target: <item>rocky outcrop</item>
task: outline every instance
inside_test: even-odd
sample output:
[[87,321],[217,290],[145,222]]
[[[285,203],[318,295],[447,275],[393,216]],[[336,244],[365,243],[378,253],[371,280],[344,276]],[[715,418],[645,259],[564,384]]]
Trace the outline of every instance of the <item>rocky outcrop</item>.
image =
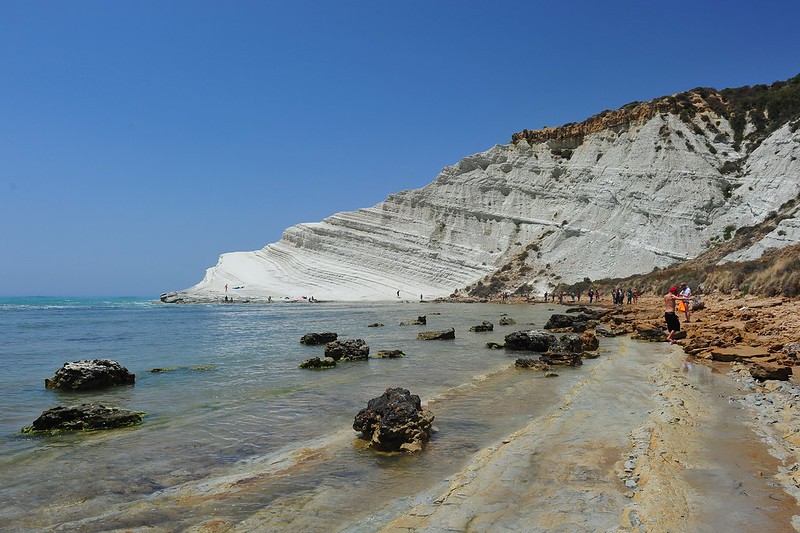
[[[279,241],[257,251],[223,254],[201,282],[189,289],[165,295],[163,301],[220,301],[226,284],[235,284],[239,298],[313,293],[327,300],[395,300],[398,289],[432,298],[449,296],[455,288],[469,287],[473,295],[485,295],[525,285],[528,292],[543,293],[556,283],[636,275],[695,257],[711,245],[726,240],[736,229],[760,223],[800,192],[800,133],[794,116],[781,115],[781,106],[767,112],[760,103],[747,103],[735,93],[702,89],[604,112],[581,123],[514,134],[510,144],[499,145],[447,167],[428,186],[391,195],[378,205],[287,228]],[[767,248],[799,242],[799,213],[793,213],[760,244],[755,242],[745,254],[749,258]],[[770,94],[771,86],[757,97]],[[786,96],[797,99],[797,90]]]
[[415,320],[405,321],[400,323],[400,326],[424,325],[426,325],[427,321],[426,316],[420,316]]
[[395,358],[400,358],[405,356],[405,353],[401,350],[380,350],[372,357],[377,358],[386,358],[390,359]]
[[388,451],[397,451],[416,452],[421,450],[424,443],[429,440],[431,434],[434,415],[429,411],[422,409],[419,396],[411,394],[409,390],[402,388],[387,388],[382,396],[369,400],[366,408],[361,410],[355,417],[353,429],[362,433],[362,437],[370,441],[370,446],[379,450]]
[[502,316],[499,321],[499,325],[503,326],[514,325],[516,324],[516,322],[513,318],[505,316]]
[[311,345],[315,345],[326,344],[334,341],[338,339],[338,334],[334,332],[325,332],[315,333],[311,332],[313,333],[308,333],[302,336],[300,340],[301,344]]
[[49,389],[57,389],[81,391],[99,389],[113,386],[135,384],[135,375],[116,361],[104,359],[95,359],[93,360],[82,360],[65,363],[62,368],[56,371],[54,377],[45,379],[45,387]]
[[476,332],[486,332],[493,331],[494,328],[492,323],[488,321],[484,321],[479,325],[471,326],[469,331]]
[[518,331],[505,336],[505,347],[507,350],[522,351],[545,352],[549,350],[551,345],[556,342],[555,336],[546,332],[537,330],[532,330],[528,331]]
[[318,358],[320,357],[315,357],[306,360],[301,363],[297,368],[304,369],[323,369],[332,368],[336,366],[336,360],[330,357]]
[[450,340],[455,339],[455,328],[450,328],[446,330],[428,331],[418,333],[417,338],[420,340]]
[[369,356],[369,347],[363,339],[350,339],[346,340],[338,340],[330,342],[326,344],[324,353],[326,357],[338,362],[361,360],[366,360]]
[[121,428],[141,424],[144,413],[131,411],[114,407],[108,407],[101,404],[85,403],[75,406],[58,406],[47,410],[29,426],[23,428],[22,432],[27,434],[42,433],[50,433]]

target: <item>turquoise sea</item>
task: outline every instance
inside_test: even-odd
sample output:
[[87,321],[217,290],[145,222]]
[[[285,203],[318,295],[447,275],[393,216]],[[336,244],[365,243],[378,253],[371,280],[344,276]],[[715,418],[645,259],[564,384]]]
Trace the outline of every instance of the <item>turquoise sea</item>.
[[[234,525],[266,512],[287,530],[372,530],[463,466],[477,452],[518,429],[556,403],[581,376],[581,370],[565,369],[557,381],[512,368],[518,354],[486,349],[486,342],[502,342],[508,332],[541,327],[550,315],[564,308],[547,305],[447,304],[411,302],[357,304],[331,303],[171,305],[140,298],[0,298],[0,480],[0,522],[4,531],[107,531],[121,529],[177,531],[217,524]],[[365,447],[352,428],[353,417],[372,398],[397,385],[420,396],[436,416],[437,431],[424,453],[413,456],[377,453]],[[44,437],[22,436],[19,431],[50,407],[91,401],[146,412],[143,425],[128,429]],[[89,358],[113,358],[136,374],[136,385],[82,394],[45,390],[44,381],[66,362]],[[372,354],[382,349],[401,349],[408,355],[400,359],[347,363],[326,371],[299,370],[296,365],[308,358],[322,355],[323,347],[299,345],[300,336],[311,331],[336,331],[340,339],[365,338]],[[420,341],[415,338],[420,330],[456,328],[455,341]],[[495,323],[494,333],[472,333],[468,328],[485,320]],[[428,326],[398,325],[426,314]],[[514,318],[516,326],[497,326],[502,313]],[[166,373],[149,373],[152,368],[174,368]],[[385,327],[366,327],[378,321]]]

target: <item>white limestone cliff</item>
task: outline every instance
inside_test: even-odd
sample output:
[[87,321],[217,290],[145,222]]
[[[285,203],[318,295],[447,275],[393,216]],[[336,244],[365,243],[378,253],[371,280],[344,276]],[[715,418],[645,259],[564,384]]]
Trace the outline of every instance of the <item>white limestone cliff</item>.
[[[249,299],[314,297],[319,300],[382,300],[413,299],[446,296],[493,273],[513,258],[525,264],[526,284],[541,294],[557,283],[632,275],[695,257],[713,243],[727,238],[734,229],[758,223],[800,193],[800,133],[788,123],[775,130],[752,153],[734,144],[734,133],[727,119],[708,108],[689,118],[670,112],[634,113],[633,118],[575,136],[561,136],[539,141],[517,138],[512,144],[499,145],[447,167],[428,186],[391,195],[377,206],[334,215],[318,223],[299,224],[284,231],[281,240],[256,251],[223,254],[198,285],[170,295],[165,301],[219,300],[226,296]],[[780,228],[736,257],[755,257],[766,249],[800,242],[800,223],[796,217],[782,221]]]

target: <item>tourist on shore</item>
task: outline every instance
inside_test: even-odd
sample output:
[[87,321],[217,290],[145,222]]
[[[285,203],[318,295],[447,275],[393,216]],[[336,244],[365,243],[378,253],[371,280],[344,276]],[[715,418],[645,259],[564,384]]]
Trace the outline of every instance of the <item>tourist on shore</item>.
[[675,344],[673,337],[675,333],[680,331],[680,323],[676,311],[676,302],[685,301],[688,299],[678,295],[678,287],[672,286],[664,297],[665,309],[665,320],[668,332],[666,339],[670,344]]
[[686,299],[686,300],[678,304],[678,310],[684,312],[686,322],[690,322],[691,310],[691,303],[692,299],[691,294],[691,289],[683,281],[680,285],[681,290],[680,295]]

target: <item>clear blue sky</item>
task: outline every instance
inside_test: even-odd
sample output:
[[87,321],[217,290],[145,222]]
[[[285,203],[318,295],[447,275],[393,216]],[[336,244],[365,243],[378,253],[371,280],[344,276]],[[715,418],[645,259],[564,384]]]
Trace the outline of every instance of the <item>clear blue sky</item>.
[[607,109],[701,86],[723,88],[784,80],[800,72],[799,1],[566,2],[538,1],[234,1],[0,1],[0,295],[155,295],[196,284],[222,252],[254,250],[279,239],[285,227],[376,204],[392,193],[429,184],[443,167],[508,140],[513,132],[580,120]]

